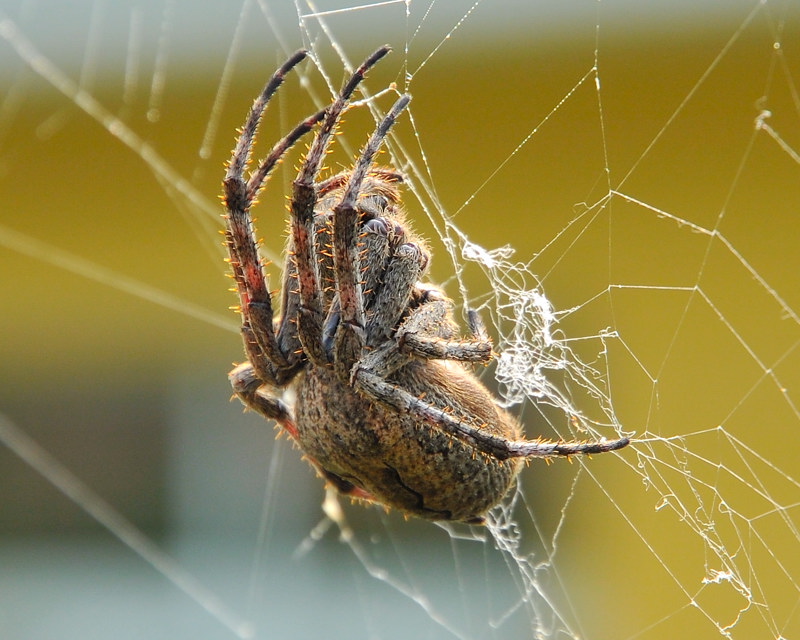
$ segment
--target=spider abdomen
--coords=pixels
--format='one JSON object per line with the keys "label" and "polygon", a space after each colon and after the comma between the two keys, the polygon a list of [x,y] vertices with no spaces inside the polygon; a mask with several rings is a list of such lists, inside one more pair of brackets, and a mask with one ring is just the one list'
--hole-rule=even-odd
{"label": "spider abdomen", "polygon": [[[426,519],[480,522],[484,514],[507,494],[520,468],[520,459],[500,460],[479,452],[470,445],[409,414],[404,414],[362,396],[328,369],[311,367],[297,384],[296,424],[300,446],[316,463],[325,476],[341,490],[353,485],[383,504]],[[489,393],[477,379],[459,365],[437,361],[413,362],[395,374],[412,394],[423,394],[435,406],[481,419],[494,435],[515,439],[519,437],[519,425],[512,417],[496,405]]]}

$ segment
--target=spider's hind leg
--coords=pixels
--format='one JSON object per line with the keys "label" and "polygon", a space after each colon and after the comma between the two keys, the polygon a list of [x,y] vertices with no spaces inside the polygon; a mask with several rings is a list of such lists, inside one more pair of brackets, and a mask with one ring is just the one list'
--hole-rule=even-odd
{"label": "spider's hind leg", "polygon": [[629,438],[594,442],[559,442],[519,439],[517,422],[498,406],[488,391],[478,380],[465,371],[459,376],[455,371],[436,367],[429,368],[427,375],[435,378],[434,386],[428,385],[429,393],[416,396],[403,386],[401,375],[392,375],[415,359],[429,360],[484,361],[491,357],[491,345],[476,314],[469,314],[474,338],[470,340],[451,339],[452,330],[444,327],[453,327],[450,302],[434,289],[426,291],[426,302],[414,310],[397,331],[394,339],[371,351],[354,366],[351,381],[360,392],[402,414],[410,414],[484,453],[501,460],[524,457],[546,458],[582,454],[595,454],[621,449],[629,444]]}
{"label": "spider's hind leg", "polygon": [[427,401],[423,396],[417,397],[398,384],[389,382],[370,368],[358,366],[354,371],[353,380],[358,389],[378,402],[388,405],[398,412],[414,415],[421,421],[435,426],[455,438],[474,447],[478,451],[501,460],[512,458],[548,458],[581,454],[590,455],[613,451],[626,447],[631,441],[626,437],[608,441],[586,442],[575,442],[509,439],[493,432],[489,427],[498,426],[466,411],[465,407],[473,398],[450,396],[451,401],[445,406],[438,406]]}

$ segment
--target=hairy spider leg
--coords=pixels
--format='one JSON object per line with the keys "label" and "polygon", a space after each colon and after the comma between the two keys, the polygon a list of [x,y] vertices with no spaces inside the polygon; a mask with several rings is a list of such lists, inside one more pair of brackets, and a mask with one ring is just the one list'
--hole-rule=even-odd
{"label": "hairy spider leg", "polygon": [[[365,276],[364,286],[368,291],[376,290],[371,298],[365,298],[365,305],[369,310],[366,320],[365,333],[368,347],[373,348],[386,341],[394,338],[394,332],[403,315],[407,310],[417,283],[425,271],[429,262],[429,256],[422,247],[412,242],[404,242],[405,236],[401,225],[396,225],[401,228],[395,231],[394,245],[388,260],[380,270],[373,268],[375,261],[371,255],[365,254],[368,259]],[[378,220],[371,220],[366,226]]]}
{"label": "hairy spider leg", "polygon": [[297,317],[297,332],[304,351],[311,362],[322,367],[329,363],[323,344],[323,303],[320,288],[315,246],[314,210],[318,196],[316,181],[324,156],[338,120],[350,98],[360,82],[364,79],[366,72],[390,51],[388,45],[378,49],[355,71],[334,102],[328,107],[326,116],[315,138],[297,177],[294,182],[291,209],[291,229],[300,301]]}
{"label": "hairy spider leg", "polygon": [[266,418],[276,421],[294,440],[298,440],[298,432],[290,409],[282,400],[270,394],[264,386],[264,382],[257,374],[253,366],[249,361],[237,366],[229,373],[228,377],[235,394],[243,401],[246,407],[253,408]]}
{"label": "hairy spider leg", "polygon": [[[359,215],[356,205],[362,185],[380,146],[399,115],[407,107],[411,97],[407,93],[398,99],[376,129],[362,151],[340,202],[334,209],[334,231],[333,238],[336,287],[340,310],[340,320],[334,338],[334,359],[341,377],[347,381],[352,367],[360,356],[366,342],[364,304],[361,286],[361,273],[359,255]],[[400,249],[410,248],[414,245],[403,245]]]}
{"label": "hairy spider leg", "polygon": [[[274,73],[251,108],[235,147],[224,181],[225,205],[227,209],[226,222],[226,240],[230,255],[230,262],[238,290],[242,315],[242,334],[246,352],[250,361],[264,380],[278,384],[291,377],[300,359],[297,346],[276,338],[273,325],[273,309],[249,209],[256,195],[281,157],[326,114],[323,109],[302,121],[288,134],[276,143],[247,182],[243,177],[248,166],[258,125],[270,99],[282,83],[286,74],[306,56],[306,51],[299,51]],[[287,281],[292,275],[287,272]]]}
{"label": "hairy spider leg", "polygon": [[424,300],[403,323],[396,333],[396,340],[399,350],[418,358],[454,360],[461,362],[489,362],[492,358],[492,344],[476,310],[468,310],[470,328],[472,335],[471,339],[444,339],[438,336],[438,328],[452,316],[452,302],[438,289],[427,290]]}
{"label": "hairy spider leg", "polygon": [[[249,165],[257,129],[269,101],[282,83],[287,73],[307,56],[307,52],[300,50],[288,59],[272,76],[252,105],[229,162],[224,183],[224,203],[226,207],[226,241],[229,251],[229,259],[239,295],[242,318],[241,332],[248,361],[235,368],[229,375],[233,390],[243,401],[267,418],[274,419],[294,438],[298,435],[289,408],[279,399],[270,394],[268,386],[276,387],[285,384],[302,364],[302,353],[293,327],[288,328],[284,316],[277,339],[274,332],[271,299],[263,272],[262,263],[249,210],[256,195],[281,157],[326,114],[324,108],[301,122],[277,143],[246,182],[243,174]],[[283,292],[292,290],[293,271],[287,268]]]}
{"label": "hairy spider leg", "polygon": [[298,50],[280,67],[276,70],[252,105],[242,129],[228,166],[226,177],[241,176],[249,163],[254,139],[257,129],[267,105],[274,94],[283,82],[287,74],[298,64],[307,57],[308,52],[304,50]]}
{"label": "hairy spider leg", "polygon": [[400,386],[386,380],[389,376],[414,358],[429,360],[453,360],[463,362],[485,362],[491,358],[491,345],[478,314],[471,310],[469,316],[473,337],[469,340],[448,340],[440,337],[438,328],[452,311],[450,301],[437,289],[429,291],[397,330],[394,339],[367,353],[352,369],[352,381],[359,390],[375,400],[393,407],[396,411],[411,413],[427,423],[435,425],[451,435],[498,459],[539,457],[544,458],[582,454],[597,454],[621,449],[629,444],[629,437],[601,442],[563,442],[511,440],[493,435],[480,424],[472,424],[460,418],[468,413],[459,410],[458,398],[453,397],[452,406],[436,407],[422,398],[416,397]]}
{"label": "hairy spider leg", "polygon": [[[244,315],[243,329],[246,347],[250,356],[247,344],[256,348],[279,370],[292,370],[298,359],[297,353],[298,343],[286,345],[286,340],[279,340],[275,334],[273,324],[274,313],[256,237],[249,209],[258,190],[282,155],[301,137],[310,131],[325,114],[322,110],[298,124],[296,128],[277,143],[246,184],[238,176],[226,181],[226,203],[228,210],[228,229],[226,235],[231,255],[231,262],[240,297],[240,302]],[[284,285],[290,284],[294,274],[287,269]],[[239,197],[243,188],[245,193],[243,202]],[[283,377],[276,372],[278,378]]]}
{"label": "hairy spider leg", "polygon": [[[436,426],[459,440],[469,443],[478,450],[500,460],[512,458],[546,458],[583,454],[592,455],[618,450],[628,445],[631,441],[627,437],[601,442],[562,442],[539,440],[509,440],[493,435],[480,427],[484,425],[474,425],[460,419],[458,415],[432,405],[394,384],[388,382],[374,371],[383,371],[384,364],[377,362],[362,362],[354,369],[353,377],[357,387],[368,395],[391,406],[397,411],[410,413],[427,422]],[[379,357],[391,357],[393,353],[380,353]]]}

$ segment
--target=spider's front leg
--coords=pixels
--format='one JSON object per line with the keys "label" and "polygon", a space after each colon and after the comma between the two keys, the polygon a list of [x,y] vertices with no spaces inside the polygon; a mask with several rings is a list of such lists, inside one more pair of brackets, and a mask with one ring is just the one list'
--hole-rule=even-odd
{"label": "spider's front leg", "polygon": [[306,57],[306,51],[298,51],[274,73],[254,103],[241,130],[223,182],[226,226],[225,235],[230,264],[239,297],[242,320],[241,330],[247,362],[235,368],[228,376],[234,391],[244,404],[269,419],[273,419],[296,439],[298,433],[289,409],[277,396],[278,390],[288,384],[304,365],[305,359],[294,324],[294,314],[297,307],[296,272],[291,262],[286,264],[283,286],[283,315],[276,328],[271,300],[250,212],[255,197],[282,156],[326,114],[326,110],[321,110],[302,121],[276,144],[247,179],[244,174],[249,167],[257,129],[268,102],[283,82],[287,73]]}
{"label": "spider's front leg", "polygon": [[[359,243],[359,213],[357,204],[362,187],[378,149],[399,115],[407,106],[411,98],[406,94],[399,98],[379,125],[363,149],[339,204],[334,208],[333,241],[337,296],[339,303],[339,319],[334,338],[334,362],[341,379],[347,380],[351,370],[367,342],[365,309],[361,281],[362,277]],[[387,288],[385,282],[380,289]]]}
{"label": "spider's front leg", "polygon": [[314,211],[319,196],[316,181],[322,162],[338,121],[357,86],[364,79],[366,72],[391,50],[387,45],[375,51],[353,74],[336,99],[326,110],[325,118],[316,136],[294,183],[291,207],[291,232],[299,296],[297,315],[297,332],[304,351],[313,364],[324,367],[329,361],[323,345],[324,304],[320,284],[320,277],[317,259],[319,251],[316,245],[316,231],[314,223]]}
{"label": "spider's front leg", "polygon": [[[243,175],[249,166],[257,129],[268,102],[283,82],[287,73],[306,57],[306,51],[298,51],[274,73],[251,108],[236,144],[223,182],[226,226],[225,236],[229,254],[229,260],[239,296],[242,319],[242,334],[246,355],[261,380],[275,386],[282,386],[294,375],[300,365],[301,355],[298,342],[276,337],[274,326],[271,296],[267,286],[250,211],[254,199],[280,158],[326,114],[322,110],[300,122],[292,131],[274,145],[270,152],[248,179]],[[287,268],[284,288],[291,288],[292,271]]]}

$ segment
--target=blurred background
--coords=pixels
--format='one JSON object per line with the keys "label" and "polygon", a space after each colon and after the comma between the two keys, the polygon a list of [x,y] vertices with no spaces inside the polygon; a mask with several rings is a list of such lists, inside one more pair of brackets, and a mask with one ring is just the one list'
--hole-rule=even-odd
{"label": "blurred background", "polygon": [[[339,12],[345,3],[132,1],[64,3],[2,0],[0,18],[0,435],[0,633],[7,638],[232,638],[252,627],[255,637],[527,637],[642,638],[791,638],[800,632],[797,441],[800,196],[800,1],[591,2],[397,2]],[[218,230],[222,169],[250,103],[277,64],[297,47],[314,45],[332,87],[344,78],[338,51],[354,64],[386,41],[395,53],[372,72],[366,85],[374,94],[391,83],[415,97],[395,132],[413,183],[430,186],[426,202],[407,196],[408,214],[433,250],[432,276],[462,305],[457,271],[474,305],[489,301],[493,283],[475,265],[453,264],[439,238],[446,220],[486,249],[510,245],[558,310],[572,309],[558,329],[567,337],[593,336],[580,356],[598,368],[620,424],[641,440],[619,455],[526,468],[516,512],[522,554],[535,554],[530,565],[502,552],[481,529],[442,528],[371,508],[343,505],[356,539],[344,545],[322,515],[323,485],[286,439],[230,399],[226,372],[243,358]],[[322,73],[308,64],[281,91],[262,126],[260,150],[331,95]],[[286,220],[284,201],[301,149],[277,170],[256,212],[277,285]],[[348,112],[330,168],[347,167],[373,124],[366,108]],[[143,535],[143,546],[169,556],[142,558],[92,515],[106,505]],[[513,408],[525,418],[528,436],[558,437],[530,403]],[[503,319],[486,314],[499,346],[514,329]],[[377,101],[386,110],[395,93]]]}

